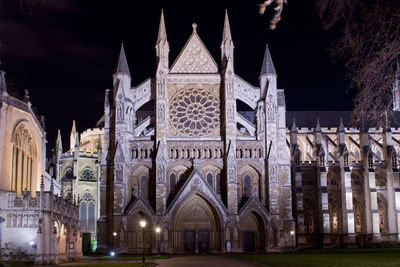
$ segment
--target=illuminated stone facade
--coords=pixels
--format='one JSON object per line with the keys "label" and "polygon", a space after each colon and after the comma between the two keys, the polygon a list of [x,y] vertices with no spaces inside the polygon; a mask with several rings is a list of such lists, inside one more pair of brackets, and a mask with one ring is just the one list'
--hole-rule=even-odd
{"label": "illuminated stone facade", "polygon": [[46,170],[46,135],[43,124],[37,118],[32,109],[27,91],[23,102],[7,93],[4,71],[0,71],[0,210],[1,244],[11,243],[20,248],[27,254],[27,258],[17,260],[33,260],[37,264],[53,264],[81,258],[80,228],[78,222],[78,206],[71,201],[67,201],[59,197],[60,186],[54,175],[53,168]]}
{"label": "illuminated stone facade", "polygon": [[[106,90],[104,110],[102,136],[85,143],[92,147],[104,137],[103,145],[94,153],[84,154],[84,149],[75,148],[79,158],[91,157],[91,168],[98,171],[98,209],[97,240],[99,250],[139,253],[144,246],[147,252],[188,253],[224,253],[229,243],[232,252],[266,252],[281,251],[296,245],[300,247],[347,247],[398,244],[400,229],[400,189],[398,166],[398,154],[400,150],[400,129],[391,127],[358,129],[351,126],[349,112],[306,112],[286,111],[284,90],[277,88],[277,76],[268,47],[265,51],[258,87],[253,86],[235,74],[233,60],[234,48],[227,14],[224,24],[221,48],[221,69],[216,63],[199,37],[196,23],[186,44],[173,64],[169,64],[169,45],[162,13],[156,45],[157,63],[156,75],[135,87],[131,87],[131,78],[123,46],[113,80],[113,90]],[[66,163],[73,164],[72,154],[61,163],[66,172]],[[85,167],[84,163],[74,171],[75,178]],[[74,188],[83,194],[86,185]],[[148,224],[143,230],[139,224],[144,219]],[[156,227],[162,228],[160,234],[155,232]]]}
{"label": "illuminated stone facade", "polygon": [[[295,222],[292,216],[291,166],[286,140],[285,104],[283,91],[276,88],[276,74],[267,48],[260,78],[260,87],[254,87],[235,74],[233,62],[234,48],[227,14],[225,18],[221,48],[221,69],[216,63],[201,40],[197,32],[197,25],[193,24],[193,32],[175,62],[170,66],[168,57],[169,49],[163,15],[162,14],[156,47],[158,65],[155,77],[147,80],[136,87],[131,88],[131,79],[123,46],[113,80],[114,89],[106,91],[104,123],[104,148],[101,161],[100,194],[100,217],[98,221],[98,249],[103,250],[115,249],[121,252],[140,252],[144,245],[148,252],[160,250],[171,253],[203,253],[225,253],[228,242],[233,252],[254,251],[278,251],[292,246],[290,231],[295,229]],[[256,116],[240,112],[237,108],[238,101],[248,105]],[[139,225],[139,220],[147,220],[147,225],[143,232]],[[161,233],[156,235],[155,227],[161,227]]]}

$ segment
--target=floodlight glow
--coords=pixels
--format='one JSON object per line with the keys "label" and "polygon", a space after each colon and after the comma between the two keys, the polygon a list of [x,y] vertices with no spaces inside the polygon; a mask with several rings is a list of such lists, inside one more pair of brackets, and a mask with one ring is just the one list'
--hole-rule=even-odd
{"label": "floodlight glow", "polygon": [[31,246],[32,246],[36,243],[34,241],[30,241],[29,244]]}
{"label": "floodlight glow", "polygon": [[146,225],[146,221],[144,220],[143,220],[141,222],[140,220],[140,225],[143,229]]}
{"label": "floodlight glow", "polygon": [[117,236],[117,233],[115,232],[113,232],[113,236]]}
{"label": "floodlight glow", "polygon": [[292,230],[291,232],[290,230],[290,235],[292,235],[293,236],[295,232]]}
{"label": "floodlight glow", "polygon": [[113,256],[111,257],[115,256],[115,252],[113,251],[112,251],[110,252],[110,256]]}
{"label": "floodlight glow", "polygon": [[156,229],[155,229],[157,233],[160,233],[161,230],[160,227],[156,227]]}

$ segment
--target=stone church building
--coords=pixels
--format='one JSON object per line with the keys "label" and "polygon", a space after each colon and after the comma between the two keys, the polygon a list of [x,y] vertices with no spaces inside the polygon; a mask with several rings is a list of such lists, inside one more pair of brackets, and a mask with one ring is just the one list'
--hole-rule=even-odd
{"label": "stone church building", "polygon": [[[400,129],[393,127],[376,128],[366,125],[360,129],[351,125],[350,112],[318,112],[286,111],[285,90],[277,88],[277,74],[267,45],[257,86],[253,86],[235,73],[234,62],[234,47],[227,13],[222,31],[221,55],[219,66],[202,41],[194,23],[191,35],[177,58],[169,64],[169,44],[162,12],[156,45],[157,67],[155,76],[131,87],[141,81],[132,81],[123,45],[113,79],[113,88],[105,93],[104,115],[98,124],[103,128],[90,129],[80,136],[73,127],[69,152],[58,155],[59,177],[65,189],[87,196],[80,199],[81,227],[93,242],[96,238],[98,251],[115,250],[119,252],[141,253],[143,246],[147,253],[159,251],[169,253],[224,253],[229,246],[231,252],[267,252],[280,251],[293,247],[346,247],[379,246],[398,243],[400,231],[400,189],[398,163],[400,148]],[[394,85],[394,96],[399,95],[398,80]],[[400,106],[399,97],[394,97],[395,106]],[[142,220],[146,221],[146,228],[139,225]],[[154,230],[158,227],[162,230],[158,233]]]}

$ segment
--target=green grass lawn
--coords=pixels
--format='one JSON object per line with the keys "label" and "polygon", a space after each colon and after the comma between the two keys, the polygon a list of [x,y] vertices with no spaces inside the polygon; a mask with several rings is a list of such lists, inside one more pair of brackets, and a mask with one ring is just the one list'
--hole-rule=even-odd
{"label": "green grass lawn", "polygon": [[235,258],[267,266],[276,267],[274,266],[297,267],[367,267],[375,267],[400,266],[400,249],[334,249],[326,250],[305,250],[298,252],[294,255],[290,254],[274,254],[252,255],[234,255]]}

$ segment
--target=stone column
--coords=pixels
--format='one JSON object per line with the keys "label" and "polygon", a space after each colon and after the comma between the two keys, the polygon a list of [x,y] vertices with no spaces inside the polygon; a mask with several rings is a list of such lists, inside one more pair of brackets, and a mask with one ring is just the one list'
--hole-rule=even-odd
{"label": "stone column", "polygon": [[322,247],[330,247],[331,245],[330,233],[331,233],[330,225],[330,221],[329,206],[328,200],[327,177],[327,171],[325,167],[319,167],[317,173],[318,184],[318,188],[320,212],[320,234],[322,234]]}
{"label": "stone column", "polygon": [[341,193],[341,197],[342,203],[341,207],[342,213],[342,226],[343,224],[342,230],[344,237],[343,241],[345,245],[350,247],[355,246],[355,231],[354,218],[353,201],[353,197],[351,183],[351,172],[349,166],[343,166],[343,158],[349,155],[345,155],[340,157],[340,161]]}
{"label": "stone column", "polygon": [[293,169],[295,169],[295,188],[297,211],[297,229],[298,243],[299,247],[306,244],[304,224],[304,208],[303,201],[302,180],[302,176],[301,167],[297,166]]}

